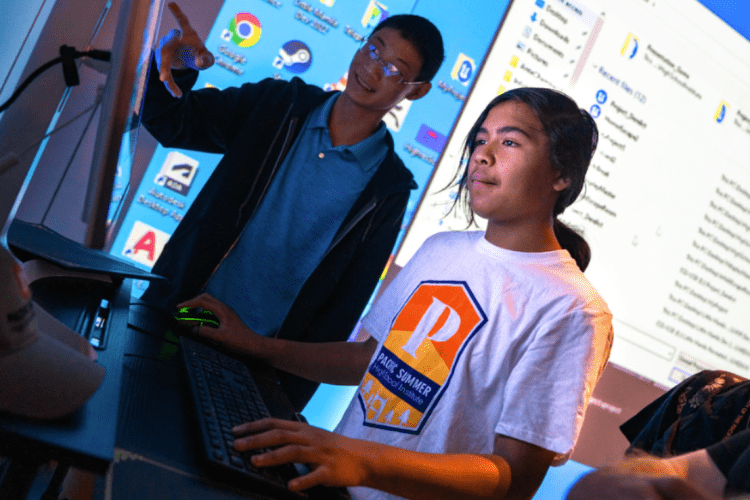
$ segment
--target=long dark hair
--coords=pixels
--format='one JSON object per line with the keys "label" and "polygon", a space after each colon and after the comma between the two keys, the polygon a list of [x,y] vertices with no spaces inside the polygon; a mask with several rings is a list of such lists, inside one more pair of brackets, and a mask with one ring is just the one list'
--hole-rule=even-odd
{"label": "long dark hair", "polygon": [[598,142],[598,129],[593,119],[588,112],[579,108],[571,98],[560,92],[545,88],[518,88],[506,92],[496,97],[489,103],[471,128],[464,145],[461,162],[453,182],[458,178],[458,195],[454,201],[453,207],[462,206],[470,225],[475,221],[475,215],[471,207],[469,192],[467,188],[469,160],[476,147],[476,138],[479,130],[492,109],[503,102],[516,101],[528,105],[535,113],[542,125],[548,139],[550,164],[559,172],[561,177],[570,179],[570,185],[560,193],[553,210],[554,220],[553,228],[555,236],[562,247],[568,251],[582,271],[588,266],[591,256],[590,247],[580,234],[559,220],[558,216],[577,199],[584,185],[585,176]]}

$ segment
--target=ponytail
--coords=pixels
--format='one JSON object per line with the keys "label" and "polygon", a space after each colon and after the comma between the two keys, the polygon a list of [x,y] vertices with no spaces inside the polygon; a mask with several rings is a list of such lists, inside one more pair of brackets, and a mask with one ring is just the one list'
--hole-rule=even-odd
{"label": "ponytail", "polygon": [[586,240],[577,231],[563,223],[558,218],[554,218],[553,228],[555,236],[562,248],[568,251],[582,272],[587,268],[591,259],[591,250]]}

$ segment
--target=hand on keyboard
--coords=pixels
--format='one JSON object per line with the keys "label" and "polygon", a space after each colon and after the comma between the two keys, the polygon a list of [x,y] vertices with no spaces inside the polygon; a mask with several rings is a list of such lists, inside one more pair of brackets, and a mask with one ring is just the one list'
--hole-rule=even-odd
{"label": "hand on keyboard", "polygon": [[377,444],[345,437],[304,423],[270,418],[234,426],[235,437],[234,446],[237,450],[244,451],[265,448],[271,449],[253,456],[251,461],[255,467],[275,466],[287,463],[306,463],[311,471],[307,474],[293,479],[289,482],[289,490],[298,491],[318,485],[337,487],[357,486],[366,484],[368,464],[377,461]]}

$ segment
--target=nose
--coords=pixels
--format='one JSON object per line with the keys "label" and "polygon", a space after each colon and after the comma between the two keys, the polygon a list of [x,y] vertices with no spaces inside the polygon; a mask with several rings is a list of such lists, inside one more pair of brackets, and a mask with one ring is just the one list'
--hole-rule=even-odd
{"label": "nose", "polygon": [[474,152],[474,161],[480,164],[485,165],[490,165],[494,163],[495,156],[494,153],[494,143],[490,142],[485,143],[485,144],[477,146]]}
{"label": "nose", "polygon": [[379,79],[385,77],[385,73],[382,64],[376,59],[370,58],[369,53],[368,55],[365,64],[368,72],[375,78]]}

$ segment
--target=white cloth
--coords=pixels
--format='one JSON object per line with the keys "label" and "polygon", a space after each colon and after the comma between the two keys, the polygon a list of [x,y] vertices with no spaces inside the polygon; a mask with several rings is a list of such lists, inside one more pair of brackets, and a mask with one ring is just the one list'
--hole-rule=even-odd
{"label": "white cloth", "polygon": [[[482,232],[439,233],[427,240],[363,319],[363,326],[379,343],[367,372],[336,430],[343,435],[427,453],[492,453],[496,434],[512,437],[556,452],[554,466],[563,463],[570,454],[580,430],[589,397],[609,355],[612,338],[611,312],[565,250],[539,253],[514,252],[487,243]],[[374,490],[351,488],[354,498],[397,498]]]}

